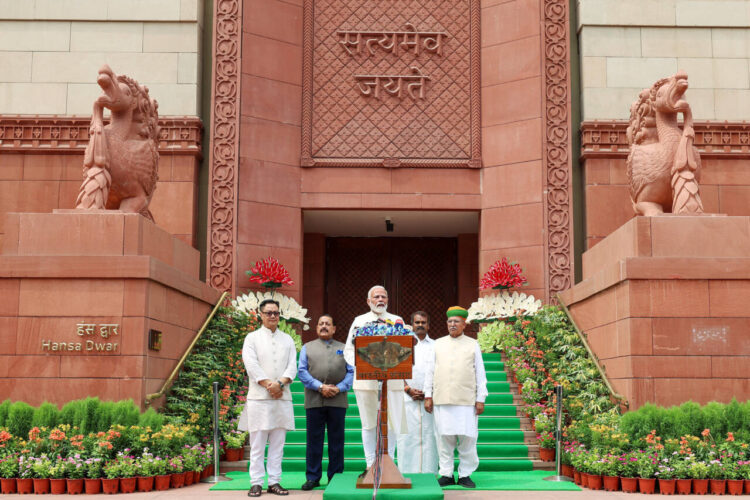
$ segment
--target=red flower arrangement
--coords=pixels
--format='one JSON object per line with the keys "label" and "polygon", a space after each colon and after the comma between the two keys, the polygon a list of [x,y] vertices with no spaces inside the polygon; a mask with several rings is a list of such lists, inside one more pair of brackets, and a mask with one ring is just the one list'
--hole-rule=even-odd
{"label": "red flower arrangement", "polygon": [[281,287],[283,284],[290,285],[294,284],[288,272],[281,263],[273,257],[269,257],[256,262],[250,271],[245,271],[249,277],[250,281],[260,283],[263,287],[274,288]]}
{"label": "red flower arrangement", "polygon": [[496,261],[488,270],[484,275],[480,283],[481,289],[506,289],[523,285],[528,280],[521,274],[522,270],[519,264],[509,263],[505,257],[500,261]]}

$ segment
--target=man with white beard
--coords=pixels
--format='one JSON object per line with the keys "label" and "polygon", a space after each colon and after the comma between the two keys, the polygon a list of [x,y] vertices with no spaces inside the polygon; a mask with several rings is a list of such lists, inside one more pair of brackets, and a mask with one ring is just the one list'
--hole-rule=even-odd
{"label": "man with white beard", "polygon": [[412,378],[405,380],[404,394],[404,406],[409,433],[398,435],[399,469],[402,473],[429,473],[434,474],[438,472],[438,457],[433,415],[424,410],[424,381],[425,371],[434,356],[434,347],[435,341],[429,337],[429,314],[423,311],[416,311],[411,316],[411,325],[418,342],[414,348],[414,363],[412,371]]}
{"label": "man with white beard", "polygon": [[[377,414],[379,409],[378,390],[378,380],[357,380],[355,367],[355,375],[353,388],[359,410],[362,427],[362,439],[367,469],[373,464],[376,455],[377,423]],[[371,311],[356,317],[351,326],[347,339],[344,351],[345,361],[352,366],[356,366],[355,361],[354,339],[358,328],[370,323],[390,321],[394,322],[399,321],[403,322],[402,318],[387,312],[388,298],[387,292],[383,286],[374,286],[368,291],[367,303]],[[394,436],[388,440],[388,455],[395,458],[396,440],[396,434],[406,432],[406,425],[403,410],[403,395],[404,385],[403,380],[388,380],[387,387],[389,436]]]}

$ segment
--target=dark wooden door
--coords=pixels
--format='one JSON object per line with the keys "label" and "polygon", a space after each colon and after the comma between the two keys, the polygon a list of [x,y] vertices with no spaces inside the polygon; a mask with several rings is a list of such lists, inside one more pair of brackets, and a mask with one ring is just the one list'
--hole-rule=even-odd
{"label": "dark wooden door", "polygon": [[435,338],[445,334],[444,314],[446,309],[455,304],[457,296],[457,240],[453,238],[328,238],[326,254],[326,308],[335,318],[337,325],[336,339],[345,341],[351,323],[355,317],[369,311],[366,301],[368,289],[377,284],[385,286],[389,293],[389,312],[402,316],[408,324],[411,313],[420,309],[429,313],[431,320],[431,336]]}

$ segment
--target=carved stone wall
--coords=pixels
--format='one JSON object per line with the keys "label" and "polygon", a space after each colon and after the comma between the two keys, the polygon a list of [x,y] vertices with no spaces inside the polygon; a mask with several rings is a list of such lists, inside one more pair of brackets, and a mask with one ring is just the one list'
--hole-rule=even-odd
{"label": "carved stone wall", "polygon": [[373,166],[480,167],[479,98],[479,0],[464,0],[449,3],[439,0],[400,0],[385,2],[370,2],[363,0],[305,0],[302,166]]}

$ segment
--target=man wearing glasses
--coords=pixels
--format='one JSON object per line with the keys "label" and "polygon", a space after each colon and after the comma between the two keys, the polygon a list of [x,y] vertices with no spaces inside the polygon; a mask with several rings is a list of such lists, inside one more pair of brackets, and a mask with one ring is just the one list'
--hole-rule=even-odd
{"label": "man wearing glasses", "polygon": [[257,330],[248,334],[244,341],[242,355],[249,379],[248,395],[246,405],[247,423],[251,448],[249,473],[251,484],[248,496],[256,497],[261,495],[265,475],[264,454],[266,444],[268,444],[267,466],[268,478],[268,492],[277,495],[288,495],[288,491],[280,485],[283,450],[287,430],[294,430],[294,419],[291,393],[289,387],[296,374],[296,348],[291,337],[277,328],[280,319],[279,304],[276,300],[266,299],[260,303],[259,308],[263,326]]}

